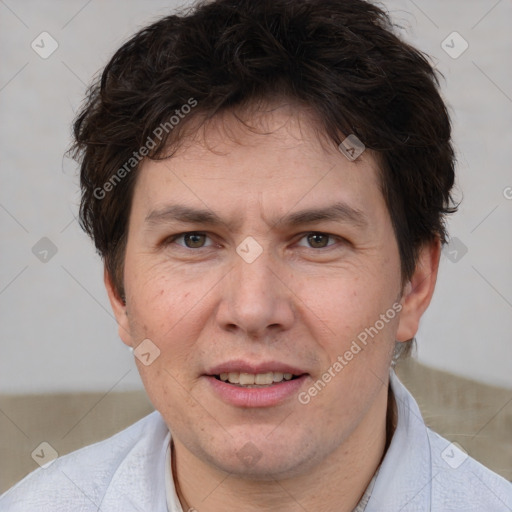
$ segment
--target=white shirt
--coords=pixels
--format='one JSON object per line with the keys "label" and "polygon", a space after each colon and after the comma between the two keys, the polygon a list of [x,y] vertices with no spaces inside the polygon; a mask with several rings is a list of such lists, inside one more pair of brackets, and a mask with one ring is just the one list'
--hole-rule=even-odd
{"label": "white shirt", "polygon": [[[36,470],[0,497],[0,512],[184,512],[177,497],[171,473],[170,454],[170,433],[160,413],[154,412],[125,430],[108,439],[59,458],[48,467]],[[387,452],[378,471],[356,510],[368,512],[512,512],[512,484],[466,455],[448,441],[426,427],[414,399],[391,370],[390,375],[391,387],[397,403],[398,417],[397,426]]]}

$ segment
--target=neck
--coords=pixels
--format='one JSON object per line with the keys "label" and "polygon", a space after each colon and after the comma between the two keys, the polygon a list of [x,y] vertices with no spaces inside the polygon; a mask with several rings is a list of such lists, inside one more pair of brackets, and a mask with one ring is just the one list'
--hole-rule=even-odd
{"label": "neck", "polygon": [[289,479],[262,481],[253,481],[225,473],[196,458],[177,440],[172,443],[172,469],[176,490],[184,511],[197,509],[203,512],[225,512],[242,510],[249,512],[264,510],[278,510],[282,512],[302,512],[306,510],[315,510],[319,512],[351,512],[357,506],[388,448],[396,425],[396,404],[389,386],[382,389],[384,396],[375,402],[373,407],[377,409],[366,415],[351,435],[326,459],[305,474]]}

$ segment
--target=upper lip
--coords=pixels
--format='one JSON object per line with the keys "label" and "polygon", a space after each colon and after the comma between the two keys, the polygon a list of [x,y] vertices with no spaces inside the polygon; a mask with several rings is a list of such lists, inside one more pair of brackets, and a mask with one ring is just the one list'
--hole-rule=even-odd
{"label": "upper lip", "polygon": [[283,362],[273,361],[259,362],[259,363],[242,360],[232,360],[214,366],[206,371],[206,375],[219,375],[222,373],[238,372],[242,373],[257,374],[272,372],[290,373],[294,375],[300,375],[308,373],[297,367],[282,363]]}

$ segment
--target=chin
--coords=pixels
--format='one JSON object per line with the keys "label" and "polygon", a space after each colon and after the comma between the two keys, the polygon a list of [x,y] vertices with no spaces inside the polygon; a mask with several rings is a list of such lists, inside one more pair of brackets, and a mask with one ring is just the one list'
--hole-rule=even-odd
{"label": "chin", "polygon": [[294,440],[285,444],[283,440],[275,443],[270,443],[262,437],[260,442],[256,443],[252,441],[239,441],[235,444],[241,447],[234,451],[232,446],[226,446],[214,451],[208,446],[208,453],[203,452],[203,456],[212,466],[237,478],[264,481],[280,480],[300,475],[310,470],[317,462],[312,455],[304,450],[305,444]]}
{"label": "chin", "polygon": [[263,455],[261,459],[253,465],[237,460],[230,460],[220,467],[218,459],[215,462],[218,468],[230,474],[230,477],[242,479],[261,481],[270,481],[281,480],[297,476],[305,472],[306,468],[297,460],[279,458],[279,461],[269,460],[263,461],[268,458]]}

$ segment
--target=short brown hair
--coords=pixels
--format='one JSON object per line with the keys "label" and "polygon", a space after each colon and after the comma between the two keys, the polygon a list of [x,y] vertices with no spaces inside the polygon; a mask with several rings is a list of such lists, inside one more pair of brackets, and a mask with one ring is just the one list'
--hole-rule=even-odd
{"label": "short brown hair", "polygon": [[[379,8],[363,0],[215,0],[200,2],[186,11],[163,18],[137,33],[117,51],[90,89],[85,103],[74,124],[75,141],[71,151],[81,163],[81,225],[92,238],[119,295],[123,295],[123,265],[131,201],[139,163],[144,158],[162,158],[170,146],[179,144],[187,122],[200,114],[207,117],[267,98],[282,97],[307,105],[315,114],[326,137],[338,146],[348,134],[354,134],[377,155],[381,168],[381,185],[397,239],[404,282],[413,274],[419,247],[437,237],[444,243],[446,239],[444,215],[455,211],[450,194],[454,179],[454,156],[448,112],[438,90],[439,83],[435,72],[425,56],[395,35],[389,17]],[[193,110],[184,117],[184,106],[194,104]],[[175,130],[172,116],[181,118]]]}

